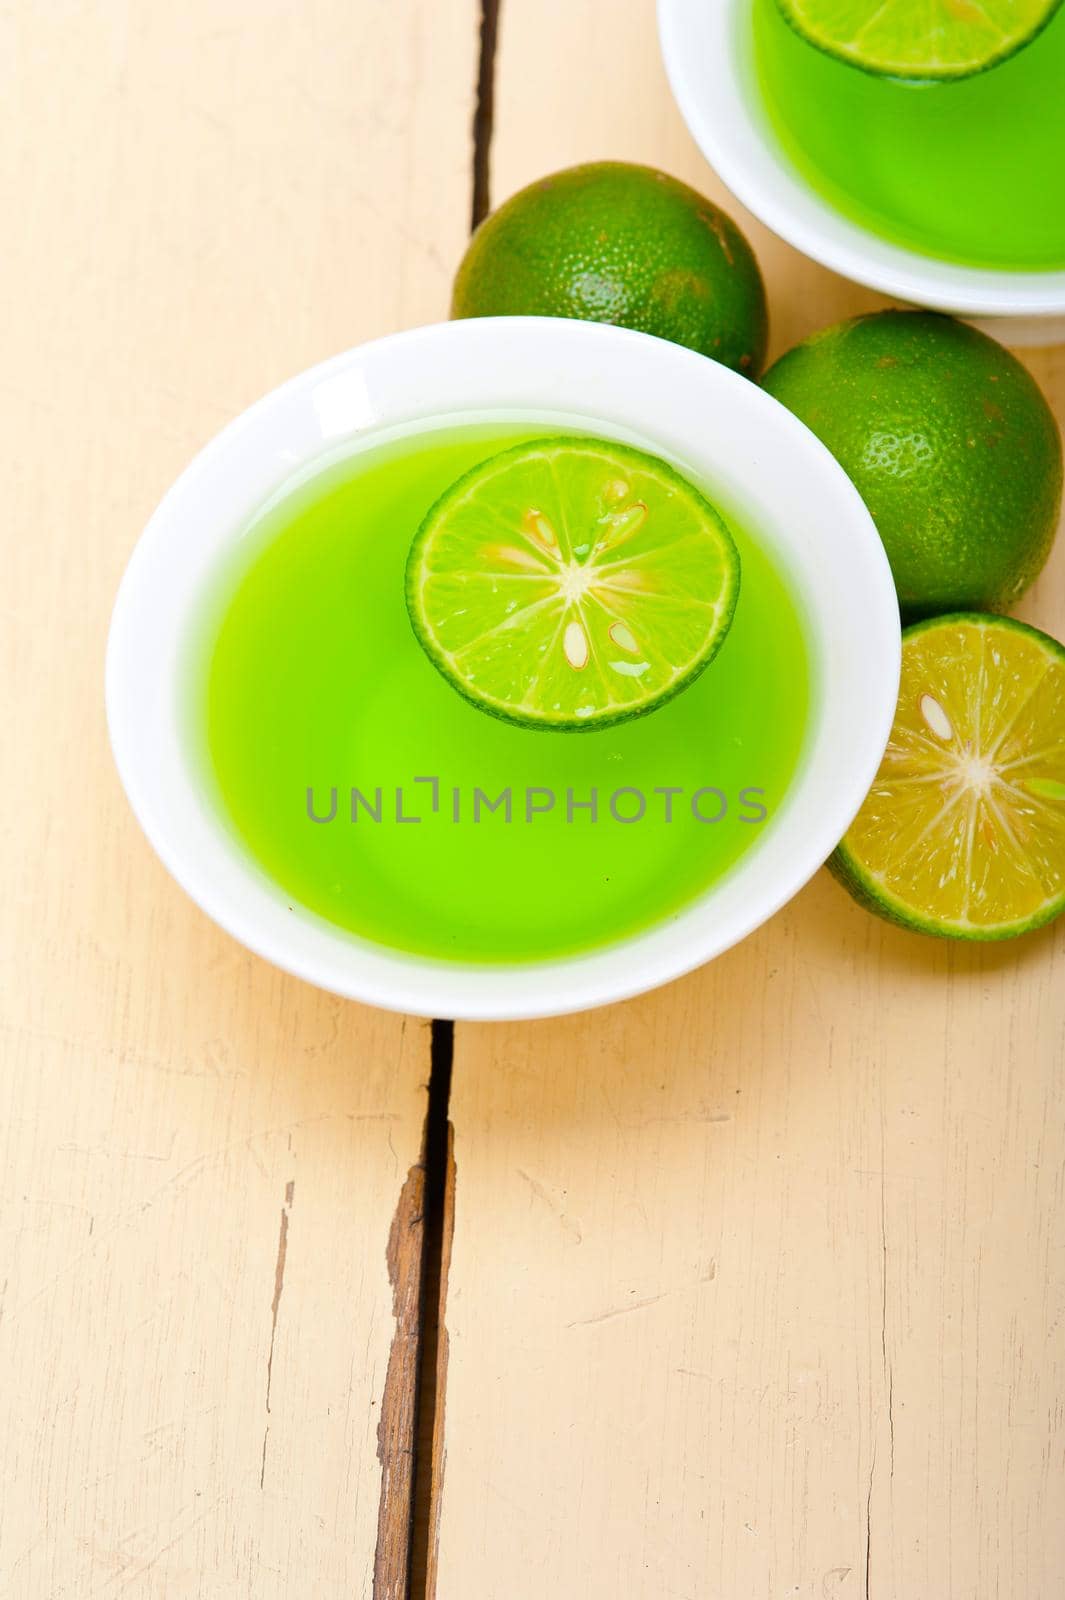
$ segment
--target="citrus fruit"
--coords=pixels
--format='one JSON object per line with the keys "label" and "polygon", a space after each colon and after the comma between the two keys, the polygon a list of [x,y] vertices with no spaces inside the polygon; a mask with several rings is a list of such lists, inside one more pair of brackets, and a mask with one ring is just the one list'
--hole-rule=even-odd
{"label": "citrus fruit", "polygon": [[479,708],[507,720],[539,728],[588,729],[649,712],[695,679],[715,654],[730,625],[739,587],[739,558],[728,530],[715,508],[668,464],[633,448],[592,438],[559,437],[518,445],[479,465],[450,488],[430,510],[413,541],[407,564],[407,604],[413,627],[429,658],[449,682]]}
{"label": "citrus fruit", "polygon": [[966,613],[921,622],[904,633],[900,698],[891,737],[873,789],[829,865],[859,900],[889,919],[928,933],[968,939],[1005,939],[1042,925],[1065,909],[1065,647],[1038,630],[1011,619]]}
{"label": "citrus fruit", "polygon": [[915,616],[961,609],[996,610],[1009,606],[1030,585],[1046,561],[1056,529],[1062,486],[1062,446],[1057,424],[1038,386],[1021,363],[993,340],[967,325],[935,313],[887,311],[853,319],[819,333],[778,359],[763,379],[764,388],[800,417],[834,454],[862,494],[887,550],[903,611]]}
{"label": "citrus fruit", "polygon": [[807,42],[872,74],[920,80],[951,80],[981,72],[1013,55],[1039,33],[1058,9],[1061,0],[929,0],[915,6],[912,0],[776,0],[786,19]]}
{"label": "citrus fruit", "polygon": [[455,318],[502,315],[545,315],[611,323],[675,341],[754,377],[762,369],[767,335],[766,297],[758,265],[744,235],[724,212],[686,185],[661,172],[638,165],[606,161],[575,167],[545,178],[519,191],[478,227],[457,272],[451,312]]}

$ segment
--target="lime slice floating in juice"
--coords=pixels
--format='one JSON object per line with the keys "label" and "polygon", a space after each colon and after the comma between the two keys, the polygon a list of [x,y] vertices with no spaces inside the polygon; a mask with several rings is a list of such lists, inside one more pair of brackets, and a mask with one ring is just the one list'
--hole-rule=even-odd
{"label": "lime slice floating in juice", "polygon": [[649,454],[612,442],[582,437],[558,437],[522,444],[484,462],[450,488],[431,509],[413,541],[407,565],[407,605],[415,632],[433,663],[450,683],[479,708],[507,720],[544,729],[589,729],[646,713],[688,685],[710,662],[730,626],[739,588],[739,556],[719,512],[672,467]]}
{"label": "lime slice floating in juice", "polygon": [[1065,909],[1065,648],[1047,635],[1013,620],[978,614],[959,614],[916,624],[904,634],[900,700],[889,744],[872,791],[830,865],[857,898],[890,919],[929,933],[969,939],[1006,939],[1046,923]]}
{"label": "lime slice floating in juice", "polygon": [[1055,14],[1062,0],[921,0],[920,5],[911,0],[777,0],[786,19],[807,42],[872,74],[916,80],[949,80],[972,75],[1000,63],[1032,40]]}

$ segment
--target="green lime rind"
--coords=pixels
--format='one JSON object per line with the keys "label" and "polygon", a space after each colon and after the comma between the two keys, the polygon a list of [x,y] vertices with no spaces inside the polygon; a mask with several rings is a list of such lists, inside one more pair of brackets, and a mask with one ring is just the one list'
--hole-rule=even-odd
{"label": "green lime rind", "polygon": [[454,689],[479,710],[521,727],[571,732],[599,729],[651,713],[689,686],[708,667],[728,633],[740,590],[740,558],[725,522],[711,503],[668,463],[630,446],[586,436],[558,436],[522,444],[481,463],[451,486],[429,510],[413,540],[406,565],[406,603],[413,630],[431,662]]}
{"label": "green lime rind", "polygon": [[[861,906],[894,925],[935,937],[970,942],[1002,942],[1045,927],[1065,911],[1065,890],[1050,897],[1032,914],[983,925],[930,916],[887,888],[851,845],[852,827],[826,864],[832,874]],[[1039,646],[1065,673],[1065,646],[1041,630],[1013,618],[968,611],[920,620],[903,630],[903,646],[920,635],[961,625],[1014,633]],[[1065,781],[1052,784],[1055,793],[1065,799]],[[1065,724],[1060,731],[1060,746],[1065,750]]]}
{"label": "green lime rind", "polygon": [[451,313],[454,318],[521,315],[560,317],[613,324],[679,343],[754,379],[761,372],[767,347],[768,315],[765,289],[758,263],[744,234],[727,213],[679,180],[645,166],[612,161],[582,164],[541,178],[510,197],[479,225],[465,252],[454,280]]}
{"label": "green lime rind", "polygon": [[939,313],[890,310],[858,316],[821,331],[781,356],[761,380],[764,389],[798,416],[828,447],[853,482],[875,522],[890,561],[903,615],[907,621],[954,612],[1010,610],[1045,565],[1058,527],[1063,481],[1062,439],[1055,415],[1031,374],[1016,357],[979,330]]}
{"label": "green lime rind", "polygon": [[975,76],[1003,63],[1033,41],[1054,17],[1063,0],[981,0],[980,4],[959,5],[956,0],[924,0],[917,22],[913,0],[776,0],[785,20],[804,40],[822,52],[870,74],[919,82],[949,82]]}

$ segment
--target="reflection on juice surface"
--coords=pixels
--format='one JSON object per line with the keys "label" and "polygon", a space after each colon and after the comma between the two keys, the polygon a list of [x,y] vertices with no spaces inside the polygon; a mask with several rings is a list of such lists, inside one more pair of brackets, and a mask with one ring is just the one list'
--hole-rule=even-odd
{"label": "reflection on juice surface", "polygon": [[778,142],[812,188],[852,220],[890,240],[933,257],[964,265],[1012,270],[1065,269],[1065,207],[1062,203],[1062,174],[1065,169],[1065,9],[1059,12],[1043,33],[1011,59],[977,76],[949,83],[915,84],[877,77],[828,56],[801,39],[784,20],[774,0],[753,0],[752,26],[742,43],[748,71]]}
{"label": "reflection on juice surface", "polygon": [[[801,759],[809,713],[810,653],[795,599],[755,534],[729,519],[744,564],[735,621],[718,655],[698,682],[648,716],[594,732],[546,732],[509,725],[471,706],[436,672],[413,635],[404,600],[404,565],[411,540],[428,507],[458,476],[500,449],[560,429],[531,422],[431,425],[326,469],[267,508],[252,525],[206,595],[190,650],[189,721],[206,788],[247,851],[285,893],[335,924],[389,946],[446,959],[496,961],[544,958],[610,943],[671,915],[723,875],[771,826]],[[322,820],[308,817],[307,789]]]}

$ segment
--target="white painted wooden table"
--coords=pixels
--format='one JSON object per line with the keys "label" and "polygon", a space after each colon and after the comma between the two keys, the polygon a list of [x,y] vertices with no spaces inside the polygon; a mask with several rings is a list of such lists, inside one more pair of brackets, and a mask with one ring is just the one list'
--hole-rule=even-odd
{"label": "white painted wooden table", "polygon": [[[429,1026],[336,1002],[273,972],[214,930],[169,881],[136,830],[110,767],[101,706],[102,654],[111,597],[137,532],[168,481],[218,426],[284,376],[362,338],[446,315],[450,277],[469,228],[478,70],[494,64],[494,136],[479,122],[495,200],[558,165],[609,155],[659,165],[724,198],[681,126],[658,65],[651,0],[503,0],[494,63],[482,62],[475,0],[187,0],[180,8],[125,0],[19,1],[0,10],[0,167],[4,188],[2,406],[6,576],[0,671],[5,707],[0,1215],[0,1596],[14,1600],[255,1596],[259,1600],[394,1600],[407,1593],[415,1387],[421,1291],[421,1152],[430,1066]],[[868,919],[824,875],[765,930],[711,967],[643,1001],[555,1024],[456,1028],[447,1215],[430,1226],[430,1264],[446,1242],[434,1468],[425,1393],[413,1593],[445,1600],[778,1600],[1057,1600],[1065,1587],[1063,930],[997,951],[928,944]],[[796,256],[728,202],[748,230],[770,282],[775,349],[875,300]],[[1065,540],[1022,613],[1065,635]],[[1065,416],[1065,350],[1026,357]]]}

